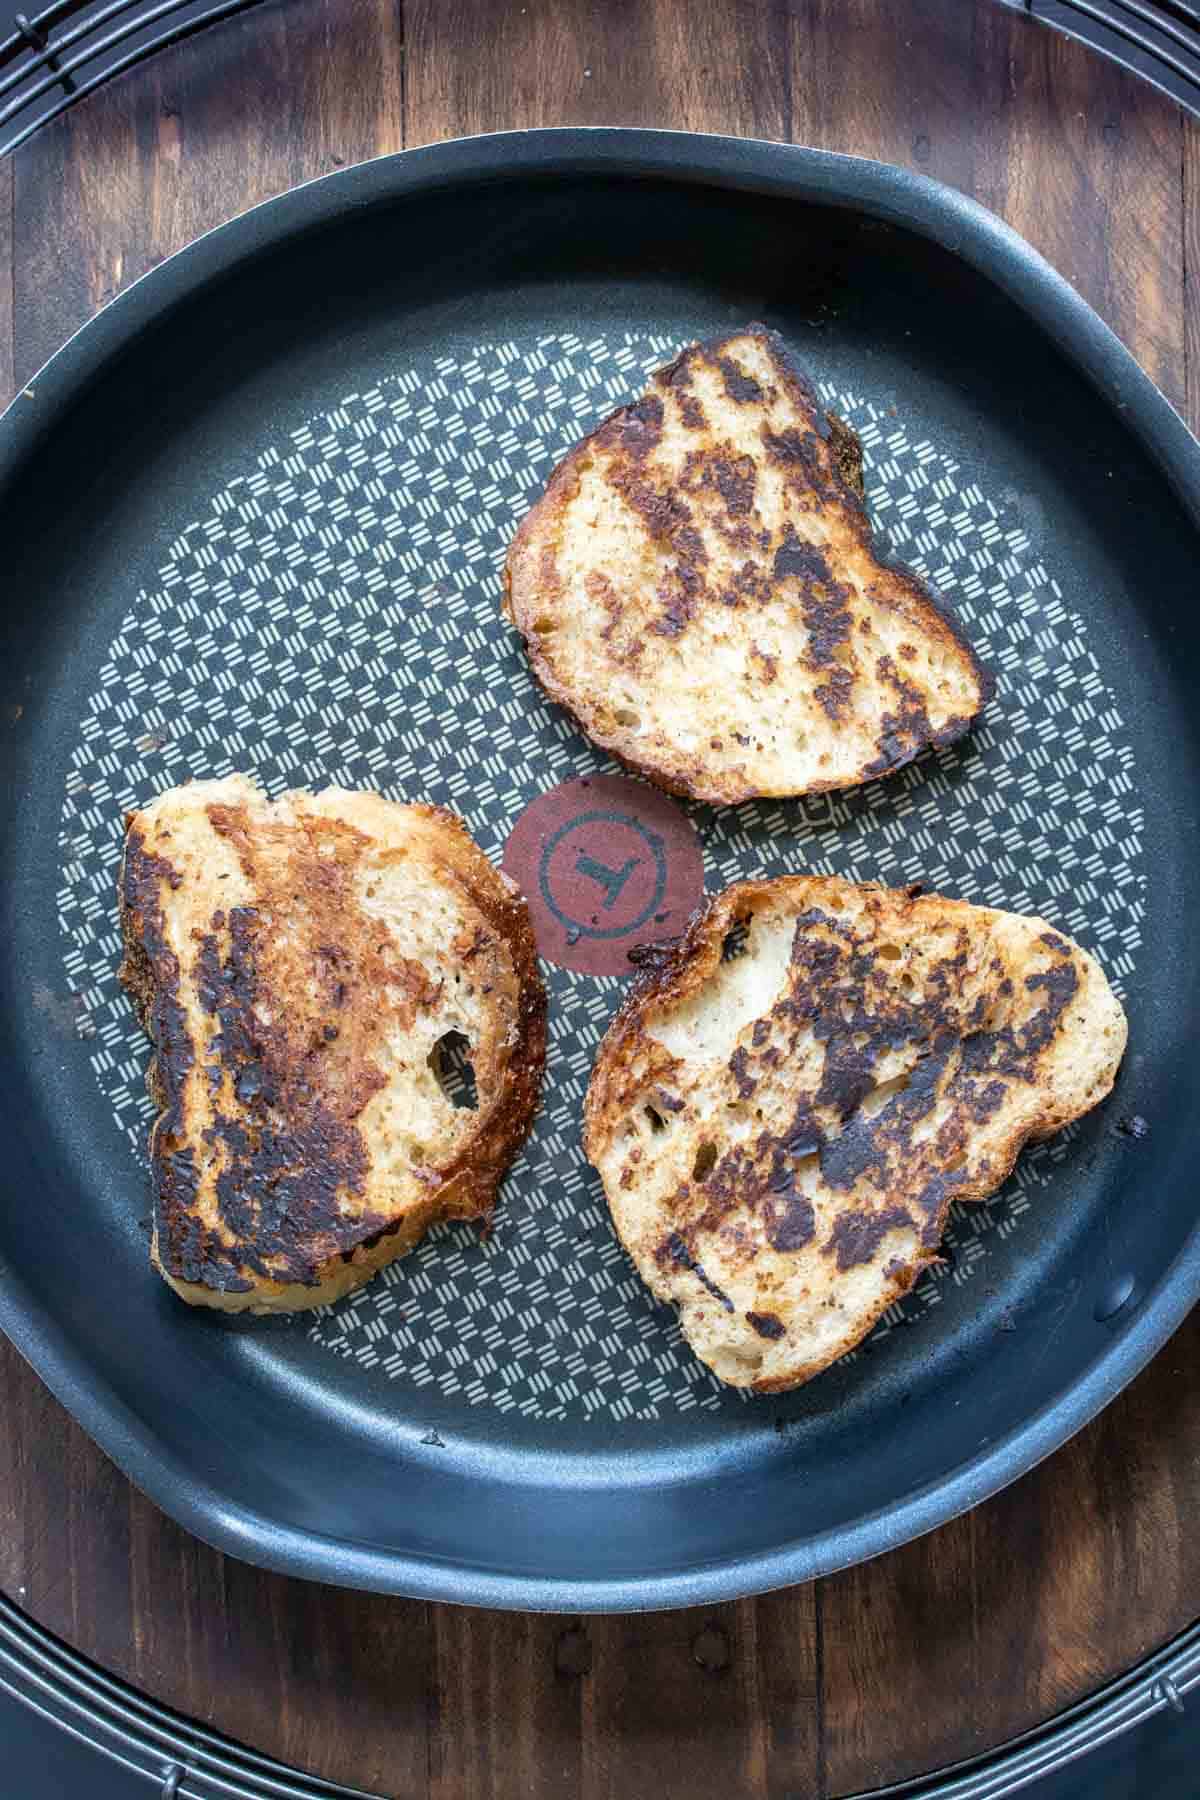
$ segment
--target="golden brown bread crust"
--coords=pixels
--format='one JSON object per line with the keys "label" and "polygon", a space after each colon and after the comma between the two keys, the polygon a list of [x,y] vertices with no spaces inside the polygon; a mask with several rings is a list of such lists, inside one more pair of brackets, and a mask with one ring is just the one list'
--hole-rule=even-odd
{"label": "golden brown bread crust", "polygon": [[[694,915],[680,941],[652,958],[610,1026],[596,1059],[585,1106],[585,1150],[602,1175],[614,1222],[642,1277],[657,1295],[678,1305],[688,1341],[721,1378],[764,1394],[799,1385],[855,1345],[935,1257],[952,1201],[984,1200],[1007,1178],[1024,1143],[1051,1135],[1102,1099],[1111,1087],[1125,1044],[1124,1015],[1093,958],[1044,922],[952,901],[813,876],[733,884]],[[750,932],[744,958],[774,963],[757,988],[754,969],[722,958],[734,927]]]}
{"label": "golden brown bread crust", "polygon": [[[520,633],[539,683],[597,744],[668,791],[717,803],[736,803],[756,795],[824,791],[871,780],[963,735],[991,693],[991,682],[955,622],[917,575],[877,557],[862,496],[861,447],[849,425],[825,412],[776,333],[754,326],[688,349],[652,378],[648,395],[613,414],[568,454],[514,537],[506,563],[504,609]],[[772,709],[806,727],[808,750],[760,741]],[[700,381],[722,382],[719,416],[699,405]],[[674,716],[662,695],[679,682]],[[601,490],[601,512],[580,497]],[[748,359],[774,384],[747,375]]]}
{"label": "golden brown bread crust", "polygon": [[[354,1288],[445,1218],[489,1218],[498,1184],[537,1110],[545,1046],[545,1000],[526,903],[478,850],[455,815],[434,807],[397,807],[372,794],[290,795],[273,809],[250,783],[238,777],[162,795],[151,809],[129,815],[119,889],[125,955],[119,973],[154,1047],[147,1083],[159,1112],[150,1139],[155,1221],[153,1260],[183,1298],[227,1310],[284,1311],[324,1303]],[[476,1113],[459,1113],[437,1088],[427,1052],[444,1028],[472,1022],[472,1059],[479,1096]],[[432,1141],[414,1148],[390,1101],[399,1081],[407,1084],[400,1109],[422,1107]],[[448,943],[419,919],[423,903],[446,912]],[[410,883],[389,913],[388,883]]]}

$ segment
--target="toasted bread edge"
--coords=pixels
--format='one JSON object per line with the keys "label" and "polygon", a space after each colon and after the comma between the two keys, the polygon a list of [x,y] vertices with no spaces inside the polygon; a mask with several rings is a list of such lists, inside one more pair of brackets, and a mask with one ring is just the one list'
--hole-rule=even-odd
{"label": "toasted bread edge", "polygon": [[[613,1067],[642,1032],[650,1010],[677,1004],[696,992],[719,965],[723,943],[739,911],[785,888],[804,893],[810,904],[819,904],[822,890],[862,885],[822,876],[783,876],[734,883],[706,901],[692,914],[681,936],[670,945],[655,946],[658,953],[644,965],[610,1024],[597,1051],[585,1101],[584,1150],[594,1167]],[[936,1212],[936,1234],[940,1242],[953,1202],[978,1203],[990,1197],[1009,1177],[1024,1146],[1049,1137],[1102,1102],[1111,1091],[1122,1061],[1127,1038],[1127,1019],[1101,968],[1089,952],[1053,925],[1033,915],[1023,916],[1064,938],[1074,953],[1099,974],[1122,1026],[1120,1046],[1102,1083],[1076,1103],[1050,1104],[1024,1128],[1016,1130],[994,1155],[988,1179],[947,1192]],[[764,1395],[792,1390],[803,1385],[861,1342],[891,1305],[911,1291],[926,1266],[941,1260],[933,1249],[919,1255],[888,1283],[879,1300],[834,1352],[783,1377],[757,1379],[745,1385],[746,1391]],[[926,892],[919,897],[957,910],[996,911]],[[660,1300],[674,1305],[672,1296],[635,1262],[637,1274]],[[880,892],[910,906],[918,898],[904,890],[880,888]]]}
{"label": "toasted bread edge", "polygon": [[491,864],[458,815],[441,806],[411,803],[453,831],[457,853],[455,872],[488,922],[509,947],[520,996],[514,1045],[507,1079],[486,1121],[479,1121],[489,1140],[482,1159],[478,1142],[451,1168],[420,1210],[409,1214],[394,1230],[315,1265],[313,1283],[260,1282],[252,1294],[225,1291],[182,1279],[165,1266],[158,1251],[160,1137],[168,1123],[170,1083],[162,1044],[153,1028],[153,1010],[161,987],[144,941],[145,925],[127,892],[126,864],[139,813],[126,813],[124,843],[118,877],[119,919],[124,953],[117,975],[152,1046],[145,1082],[157,1115],[150,1129],[149,1148],[155,1198],[150,1257],[158,1273],[186,1302],[224,1312],[281,1313],[309,1310],[336,1301],[365,1283],[383,1267],[410,1251],[432,1226],[449,1219],[478,1220],[489,1226],[501,1180],[532,1126],[540,1098],[545,1059],[547,998],[538,967],[536,943],[527,903],[514,884]]}
{"label": "toasted bread edge", "polygon": [[[754,798],[780,798],[794,792],[814,793],[843,790],[863,782],[817,779],[785,794],[767,793],[756,785],[685,778],[653,761],[630,754],[613,734],[595,730],[579,713],[568,688],[559,680],[523,600],[525,590],[536,597],[557,582],[554,553],[545,543],[578,487],[580,467],[591,453],[593,441],[629,413],[635,402],[628,402],[602,419],[556,466],[544,491],[517,528],[507,553],[502,578],[501,611],[520,635],[534,675],[551,701],[562,708],[582,734],[627,768],[670,794],[718,805],[735,805]],[[889,776],[929,749],[943,749],[967,736],[995,691],[995,680],[979,658],[949,606],[906,565],[879,553],[865,499],[862,444],[852,426],[823,407],[811,382],[778,333],[759,322],[688,346],[647,380],[668,379],[696,351],[715,353],[748,334],[763,338],[784,382],[795,391],[804,410],[811,410],[833,444],[834,462],[848,513],[858,521],[860,540],[876,565],[904,585],[930,634],[967,661],[979,691],[975,711],[933,734],[884,773]]]}

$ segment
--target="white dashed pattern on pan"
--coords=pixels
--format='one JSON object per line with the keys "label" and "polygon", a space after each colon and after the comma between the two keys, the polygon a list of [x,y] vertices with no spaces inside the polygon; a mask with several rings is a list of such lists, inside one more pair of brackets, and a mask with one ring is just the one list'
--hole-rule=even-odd
{"label": "white dashed pattern on pan", "polygon": [[[65,965],[98,1082],[135,1157],[145,1163],[147,1046],[116,983],[115,883],[124,811],[185,778],[252,770],[271,791],[333,782],[453,805],[497,862],[513,820],[539,791],[607,764],[541,696],[497,607],[500,563],[513,528],[564,451],[678,347],[663,337],[584,342],[570,335],[479,346],[466,361],[390,375],[300,428],[217,491],[122,622],[97,675],[71,760],[62,814],[60,913]],[[802,869],[926,886],[968,899],[1044,914],[1098,953],[1120,992],[1134,969],[1143,923],[1142,812],[1130,740],[1077,617],[1002,501],[964,480],[956,465],[870,399],[824,387],[823,400],[856,427],[865,446],[870,507],[883,540],[946,595],[998,680],[998,695],[969,741],[850,795],[695,812],[710,888],[752,873]],[[467,1227],[444,1227],[359,1293],[307,1321],[317,1344],[414,1387],[539,1417],[655,1418],[667,1411],[724,1405],[723,1392],[684,1348],[670,1313],[652,1302],[614,1240],[597,1182],[581,1156],[579,1117],[595,1045],[616,1004],[621,983],[548,969],[551,1024],[544,1111],[507,1182],[489,1242]],[[1000,1197],[952,1218],[953,1265],[926,1276],[904,1307],[909,1318],[938,1304],[942,1283],[976,1277],[992,1234],[1017,1232],[1064,1149],[1061,1140],[1026,1155]]]}

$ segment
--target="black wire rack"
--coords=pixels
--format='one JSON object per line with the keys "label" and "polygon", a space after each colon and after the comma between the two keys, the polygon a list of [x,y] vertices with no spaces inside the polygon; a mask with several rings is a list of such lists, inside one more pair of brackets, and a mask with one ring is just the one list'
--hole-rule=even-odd
{"label": "black wire rack", "polygon": [[[181,42],[259,3],[254,0],[159,0],[58,0],[33,15],[16,13],[13,32],[0,43],[0,156],[14,151],[42,127],[97,88],[160,51]],[[0,27],[9,22],[0,15]]]}
{"label": "black wire rack", "polygon": [[[66,1646],[0,1595],[0,1697],[6,1693],[50,1725],[98,1755],[121,1776],[118,1791],[157,1800],[371,1800],[370,1796],[316,1779],[247,1750],[152,1701]],[[69,1790],[73,1800],[87,1800],[87,1761],[79,1786]],[[0,1776],[0,1789],[8,1800],[19,1798]],[[59,1791],[55,1786],[38,1786],[39,1795]]]}
{"label": "black wire rack", "polygon": [[1089,44],[1153,84],[1192,111],[1200,115],[1200,6],[1187,0],[1008,0],[1039,20]]}

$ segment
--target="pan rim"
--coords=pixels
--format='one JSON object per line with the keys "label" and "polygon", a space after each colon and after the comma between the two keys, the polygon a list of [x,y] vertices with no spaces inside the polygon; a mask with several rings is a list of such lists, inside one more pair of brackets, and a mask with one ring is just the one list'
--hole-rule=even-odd
{"label": "pan rim", "polygon": [[[524,130],[464,138],[367,161],[310,181],[217,226],[142,276],[78,330],[0,414],[0,488],[93,376],[177,300],[241,262],[360,207],[454,187],[538,176],[669,180],[858,210],[934,241],[989,278],[1038,326],[1121,416],[1162,472],[1192,522],[1200,526],[1200,447],[1175,409],[1095,312],[1031,246],[977,202],[924,176],[865,159],[762,140],[619,127]],[[1000,1490],[1053,1452],[1109,1403],[1167,1341],[1200,1295],[1200,1225],[1146,1294],[1126,1326],[1073,1383],[984,1451],[888,1507],[800,1541],[681,1569],[654,1568],[609,1579],[505,1571],[340,1539],[287,1524],[230,1501],[166,1448],[76,1354],[57,1318],[26,1292],[15,1270],[0,1261],[0,1327],[74,1417],[140,1489],[194,1534],[227,1553],[283,1574],[419,1598],[544,1611],[625,1611],[716,1602],[816,1578],[886,1551],[939,1526]]]}

